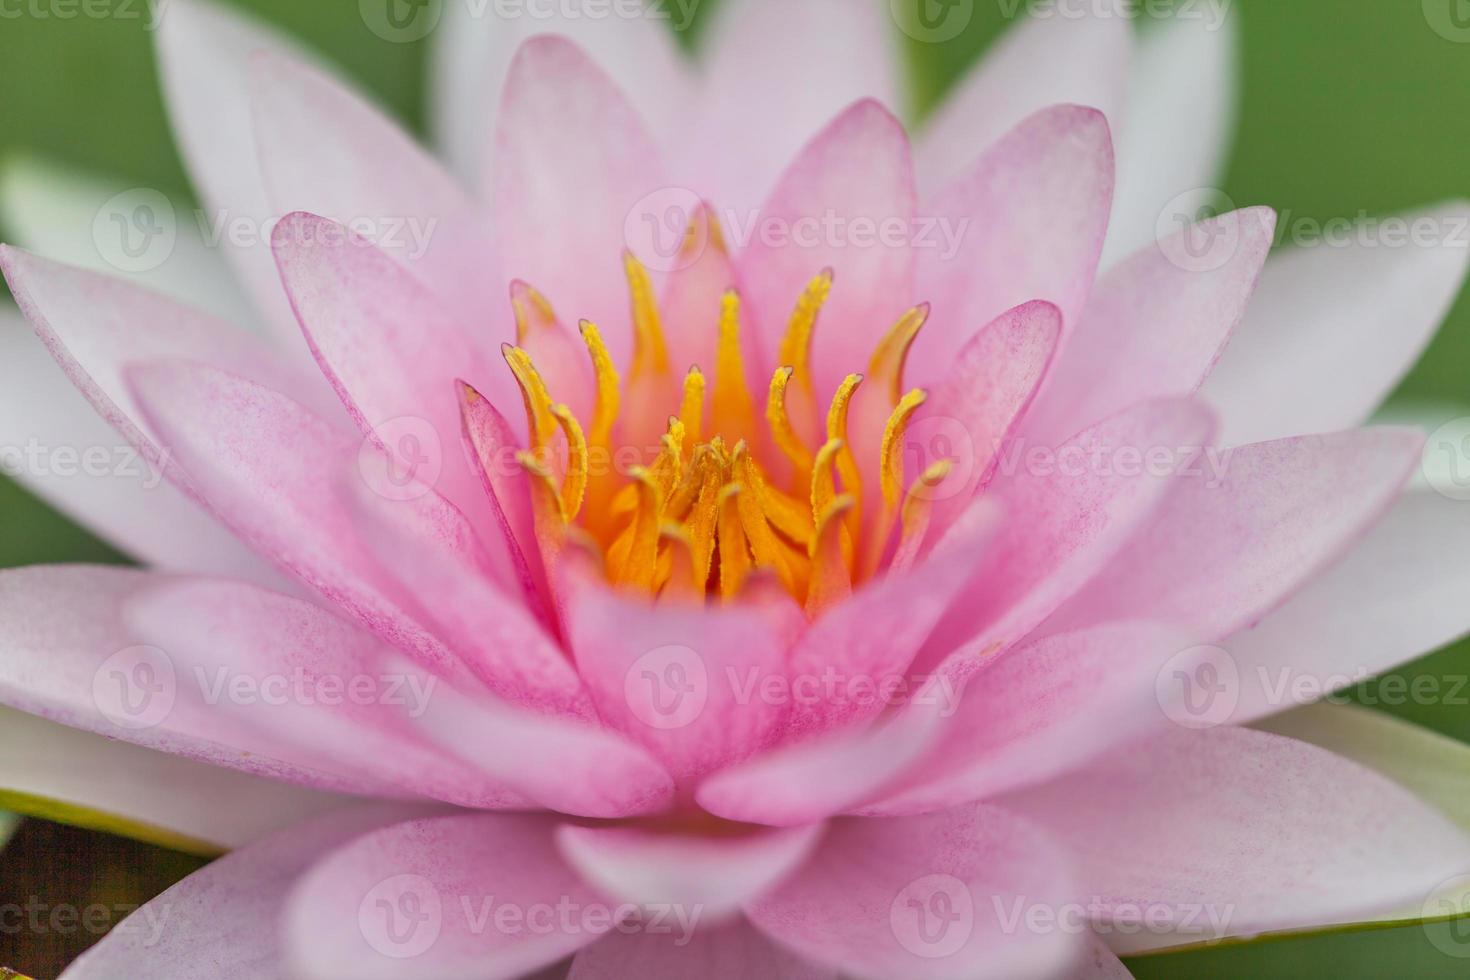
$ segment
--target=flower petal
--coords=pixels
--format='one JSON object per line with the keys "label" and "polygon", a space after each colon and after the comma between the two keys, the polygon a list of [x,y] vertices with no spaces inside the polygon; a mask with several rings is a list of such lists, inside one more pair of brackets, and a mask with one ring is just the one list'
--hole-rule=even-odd
{"label": "flower petal", "polygon": [[1052,105],[1073,104],[1094,107],[1115,125],[1122,119],[1133,40],[1129,18],[1119,15],[1118,7],[1099,2],[1068,10],[1065,15],[1053,7],[1049,16],[1030,10],[958,81],[921,128],[915,145],[922,189],[935,191],[961,176],[983,151],[1028,116]]}
{"label": "flower petal", "polygon": [[1009,908],[1023,914],[1027,906],[1054,909],[1072,897],[1070,873],[1048,840],[1027,824],[993,807],[969,807],[931,815],[887,820],[844,820],[833,823],[814,857],[775,894],[748,905],[747,914],[759,929],[808,958],[856,977],[949,978],[971,980],[1055,977],[1082,957],[1080,937],[1065,930],[1017,930],[1006,925]]}
{"label": "flower petal", "polygon": [[1099,111],[1075,106],[1053,106],[1027,118],[992,146],[959,178],[922,206],[921,214],[934,223],[942,239],[918,250],[918,296],[933,305],[934,319],[916,339],[907,369],[916,384],[931,384],[946,375],[954,357],[974,329],[1022,303],[1038,299],[1050,301],[1062,311],[1064,333],[1072,331],[1092,284],[1112,202],[1113,158],[1108,123]]}
{"label": "flower petal", "polygon": [[[346,975],[358,980],[400,980],[408,957],[419,975],[483,980],[517,977],[556,961],[593,941],[616,924],[609,914],[594,923],[582,914],[599,905],[598,896],[561,860],[554,843],[555,820],[537,815],[463,815],[412,821],[372,832],[328,854],[305,875],[286,902],[283,928],[289,963],[303,980],[335,980]],[[560,908],[571,908],[571,917],[556,915]]]}
{"label": "flower petal", "polygon": [[772,942],[742,920],[725,926],[701,928],[690,938],[676,933],[660,936],[644,930],[631,935],[615,933],[577,953],[566,980],[623,980],[632,976],[644,980],[684,980],[693,976],[706,980],[744,980],[755,977],[785,980],[838,980],[835,972],[805,961]]}
{"label": "flower petal", "polygon": [[[1447,877],[1470,868],[1470,837],[1400,787],[1373,772],[1310,745],[1266,733],[1229,727],[1203,731],[1179,730],[1113,755],[1061,780],[997,801],[1048,830],[1080,860],[1085,894],[1102,896],[1097,920],[1116,954],[1240,935],[1339,924],[1423,900]],[[1158,922],[1158,909],[1169,909],[1168,922]],[[1155,917],[1137,923],[1140,908]]]}
{"label": "flower petal", "polygon": [[[1247,316],[1201,392],[1221,412],[1223,445],[1238,445],[1297,434],[1332,431],[1363,423],[1417,359],[1456,299],[1470,262],[1470,204],[1457,202],[1363,229],[1346,247],[1298,247],[1269,262]],[[1403,222],[1401,247],[1393,248],[1389,222]]]}

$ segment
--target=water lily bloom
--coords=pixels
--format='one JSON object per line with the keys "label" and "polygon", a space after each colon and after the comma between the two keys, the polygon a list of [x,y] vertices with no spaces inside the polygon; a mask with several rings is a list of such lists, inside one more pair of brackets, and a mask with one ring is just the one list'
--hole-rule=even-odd
{"label": "water lily bloom", "polygon": [[[229,853],[148,904],[68,969],[67,980],[220,977],[802,977],[1123,977],[1117,954],[1415,912],[1445,879],[1470,870],[1470,829],[1444,810],[1442,774],[1470,752],[1340,705],[1264,720],[1447,642],[1470,627],[1470,511],[1411,480],[1424,440],[1415,429],[1360,427],[1425,346],[1466,271],[1464,241],[1296,250],[1268,263],[1276,216],[1254,207],[1175,227],[1168,216],[1212,181],[1230,119],[1230,31],[1184,18],[1135,41],[1130,20],[1109,13],[1031,18],[1008,35],[924,124],[907,128],[889,5],[865,0],[726,0],[694,58],[654,15],[593,19],[579,4],[501,19],[453,4],[438,29],[440,163],[296,44],[204,0],[176,0],[157,34],[164,95],[203,206],[193,214],[136,192],[94,219],[84,182],[25,167],[6,178],[5,207],[30,250],[6,246],[0,265],[34,333],[5,332],[4,442],[41,447],[21,476],[143,567],[32,567],[0,573],[0,746],[0,785],[113,828]],[[96,472],[68,478],[46,447],[117,447]],[[1470,208],[1452,203],[1418,219],[1452,232]]]}

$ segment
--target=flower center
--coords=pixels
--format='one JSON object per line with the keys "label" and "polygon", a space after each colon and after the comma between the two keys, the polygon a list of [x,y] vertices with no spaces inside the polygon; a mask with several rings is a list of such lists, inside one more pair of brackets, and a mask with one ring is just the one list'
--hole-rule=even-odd
{"label": "flower center", "polygon": [[[820,419],[810,360],[812,336],[834,284],[830,270],[813,277],[794,305],[763,400],[752,394],[742,350],[742,299],[731,289],[720,300],[713,386],[697,364],[679,382],[671,373],[661,317],[648,271],[629,253],[623,257],[634,316],[634,354],[627,378],[621,378],[595,324],[584,320],[579,327],[595,380],[595,400],[586,426],[568,406],[555,400],[525,345],[537,329],[560,329],[548,300],[523,283],[513,289],[519,343],[502,349],[523,395],[531,446],[515,458],[530,479],[537,537],[544,559],[553,564],[563,547],[580,545],[600,560],[608,581],[673,601],[737,600],[763,577],[773,576],[813,617],[881,569],[912,563],[925,536],[931,490],[952,468],[948,460],[930,466],[904,491],[903,432],[927,395],[920,388],[901,394],[905,356],[928,315],[927,305],[913,308],[888,332],[870,358],[867,375],[850,374],[842,381]],[[854,426],[866,427],[876,451],[870,463],[878,488],[864,508],[864,473],[849,433]],[[764,429],[756,424],[758,402],[764,403]],[[644,434],[648,449],[631,449]]]}

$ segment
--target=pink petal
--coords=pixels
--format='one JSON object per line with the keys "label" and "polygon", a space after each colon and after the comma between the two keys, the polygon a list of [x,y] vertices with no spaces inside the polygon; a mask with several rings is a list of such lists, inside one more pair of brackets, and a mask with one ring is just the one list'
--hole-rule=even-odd
{"label": "pink petal", "polygon": [[1122,117],[1132,45],[1130,21],[1104,4],[1090,4],[1073,9],[1068,16],[1023,16],[948,93],[921,130],[915,145],[922,186],[927,190],[940,188],[959,176],[990,145],[1032,113],[1057,104],[1075,104],[1095,107],[1116,125]]}
{"label": "pink petal", "polygon": [[[1175,472],[1190,460],[1192,450],[1207,443],[1213,425],[1209,413],[1198,404],[1182,401],[1147,402],[1099,423],[1054,453],[1033,454],[1031,446],[1019,446],[1004,455],[990,490],[1005,510],[1002,528],[953,613],[942,620],[913,666],[915,670],[931,670],[948,660],[951,666],[975,662],[1021,639],[1106,565],[1151,517],[1171,488]],[[1168,456],[1153,467],[1094,466],[1089,460],[1125,458],[1154,448],[1168,450]]]}
{"label": "pink petal", "polygon": [[521,976],[583,947],[614,927],[609,907],[562,862],[553,842],[554,821],[542,816],[466,815],[414,821],[375,831],[329,853],[304,876],[285,904],[284,929],[288,963],[303,980],[378,980],[400,980],[408,961],[417,975],[495,980]]}
{"label": "pink petal", "polygon": [[931,750],[911,767],[909,776],[876,803],[859,808],[863,814],[889,815],[928,812],[982,799],[1052,778],[1143,735],[1155,733],[1169,723],[1157,700],[1156,680],[1166,661],[1185,647],[1178,630],[1147,623],[1118,623],[1022,643],[1003,654],[968,679],[952,717],[946,718]]}
{"label": "pink petal", "polygon": [[[1271,244],[1276,219],[1271,209],[1257,208],[1209,219],[1142,250],[1101,278],[1048,379],[1046,392],[1027,416],[1023,429],[1028,438],[1053,445],[1104,417],[1143,399],[1190,396],[1198,389],[1245,312]],[[1192,241],[1207,249],[1208,260],[1194,263],[1188,245]]]}
{"label": "pink petal", "polygon": [[995,808],[971,807],[931,815],[887,820],[844,820],[833,824],[813,859],[775,894],[748,906],[747,913],[757,928],[806,957],[857,977],[953,978],[969,980],[1057,977],[1081,957],[1079,936],[1065,930],[1017,929],[1008,917],[1032,908],[1055,909],[1072,897],[1070,874],[1050,842],[1028,825]]}
{"label": "pink petal", "polygon": [[[1333,234],[1354,236],[1345,247],[1298,247],[1269,263],[1249,313],[1203,389],[1203,396],[1221,411],[1224,445],[1236,445],[1304,433],[1331,431],[1362,424],[1415,363],[1459,293],[1470,258],[1470,204],[1458,202],[1350,231],[1338,228]],[[1403,222],[1396,233],[1391,221]]]}
{"label": "pink petal", "polygon": [[1062,608],[1047,626],[1048,632],[1133,616],[1145,616],[1188,626],[1200,642],[1212,642],[1254,622],[1301,587],[1382,518],[1400,492],[1424,439],[1414,430],[1382,428],[1283,440],[1238,448],[1183,475],[1155,517],[1101,575]]}
{"label": "pink petal", "polygon": [[[914,252],[907,231],[899,240],[862,230],[859,221],[870,222],[877,231],[896,221],[910,230],[915,208],[912,166],[907,138],[900,123],[881,104],[867,99],[846,109],[800,150],[757,215],[726,231],[737,236],[753,235],[739,257],[738,266],[748,312],[745,326],[754,330],[768,376],[795,305],[809,281],[825,268],[835,272],[835,284],[814,333],[812,359],[818,399],[824,402],[846,374],[863,369],[880,339],[914,302]],[[852,224],[827,226],[833,216]]]}
{"label": "pink petal", "polygon": [[821,835],[820,823],[786,830],[758,830],[738,836],[699,837],[630,827],[562,826],[556,836],[562,855],[583,877],[609,896],[645,907],[667,906],[701,910],[704,921],[726,919],[746,901],[758,897],[791,873],[810,854]]}
{"label": "pink petal", "polygon": [[[1446,819],[1386,778],[1310,745],[1246,729],[1220,728],[1208,731],[1176,731],[1100,761],[1087,770],[1005,799],[1003,805],[1040,824],[1063,842],[1081,864],[1085,894],[1101,896],[1102,909],[1095,917],[1115,952],[1124,953],[1239,935],[1339,924],[1407,904],[1420,904],[1444,879],[1470,867],[1470,840]],[[1138,909],[1168,910],[1167,922],[1149,928],[1137,925]]]}
{"label": "pink petal", "polygon": [[512,279],[524,280],[545,295],[569,322],[587,318],[599,324],[615,363],[626,364],[631,350],[629,303],[621,256],[631,245],[629,227],[637,228],[639,202],[668,185],[659,153],[637,116],[612,83],[575,45],[562,38],[541,36],[522,45],[510,67],[496,130],[493,197],[495,233],[516,246],[505,262],[506,285]]}
{"label": "pink petal", "polygon": [[353,775],[286,738],[248,728],[206,702],[199,687],[180,677],[166,651],[151,648],[122,617],[123,605],[137,592],[175,579],[131,569],[72,566],[37,566],[0,572],[0,623],[6,624],[0,648],[0,703],[62,724],[214,765],[327,790],[380,794],[389,789],[380,782]]}
{"label": "pink petal", "polygon": [[1030,116],[984,153],[968,171],[920,209],[938,229],[931,247],[917,249],[919,297],[932,303],[936,315],[916,341],[909,362],[909,374],[917,384],[930,384],[946,375],[954,357],[974,329],[1022,303],[1043,298],[1061,309],[1065,332],[1072,331],[1090,290],[1107,225],[1113,185],[1113,156],[1108,124],[1101,112],[1076,106],[1055,106]]}
{"label": "pink petal", "polygon": [[161,894],[119,924],[64,972],[65,980],[116,980],[121,977],[146,977],[152,980],[195,980],[203,975],[220,980],[250,980],[285,975],[277,929],[280,908],[298,877],[320,854],[380,826],[416,816],[416,807],[378,805],[336,813],[290,829],[213,862]]}
{"label": "pink petal", "polygon": [[758,977],[785,980],[838,980],[835,972],[805,961],[773,943],[743,920],[725,926],[701,928],[689,938],[676,931],[664,936],[641,930],[631,935],[613,934],[577,953],[567,980],[624,980],[633,976],[642,980],[686,980],[692,976],[708,980],[744,980]]}

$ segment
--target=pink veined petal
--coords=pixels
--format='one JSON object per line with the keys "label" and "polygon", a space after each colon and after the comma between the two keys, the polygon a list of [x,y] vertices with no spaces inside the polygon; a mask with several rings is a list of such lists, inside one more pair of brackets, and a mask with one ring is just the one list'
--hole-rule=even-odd
{"label": "pink veined petal", "polygon": [[455,446],[460,426],[456,378],[467,377],[502,399],[514,397],[510,371],[404,268],[341,225],[301,212],[285,217],[272,236],[282,281],[321,368],[364,435],[390,452],[409,477],[437,489],[461,508],[482,531],[490,532],[496,525],[479,480]]}
{"label": "pink veined petal", "polygon": [[632,246],[630,227],[637,228],[639,203],[668,185],[659,152],[633,108],[579,47],[560,37],[540,36],[523,44],[512,61],[497,122],[492,196],[495,232],[504,241],[514,243],[514,252],[504,258],[505,285],[518,278],[539,290],[570,323],[586,318],[598,323],[616,365],[627,364],[632,347],[628,292],[621,255]]}
{"label": "pink veined petal", "polygon": [[1049,300],[1062,311],[1064,335],[1074,329],[1096,272],[1112,198],[1114,161],[1108,123],[1100,111],[1076,106],[1053,106],[1028,117],[987,150],[963,175],[921,205],[922,224],[933,222],[931,247],[918,249],[918,296],[934,305],[935,318],[917,338],[909,360],[909,375],[916,384],[931,385],[946,375],[955,355],[974,329],[1027,300]]}
{"label": "pink veined petal", "polygon": [[320,789],[382,795],[392,793],[388,786],[325,763],[305,747],[271,733],[251,730],[207,703],[190,676],[180,677],[166,651],[151,648],[123,618],[123,605],[140,590],[177,579],[132,569],[76,566],[39,566],[0,572],[0,622],[5,625],[0,647],[0,703],[65,725],[191,759]]}
{"label": "pink veined petal", "polygon": [[916,206],[910,150],[902,125],[879,103],[868,98],[845,109],[801,147],[758,213],[726,228],[736,241],[738,274],[744,289],[746,328],[753,331],[762,360],[750,381],[762,385],[778,365],[775,359],[796,303],[808,283],[825,268],[834,271],[834,285],[814,333],[811,357],[818,411],[846,374],[862,368],[882,337],[914,302],[914,252],[909,233],[897,240],[862,230],[862,222],[878,230],[897,221],[910,229]]}
{"label": "pink veined petal", "polygon": [[569,565],[565,613],[567,638],[603,723],[648,748],[682,784],[774,744],[791,710],[790,699],[770,696],[770,688],[782,689],[786,676],[786,652],[802,623],[796,608],[750,602],[727,608],[651,604],[644,598],[616,593],[589,569]]}
{"label": "pink veined petal", "polygon": [[[913,665],[915,670],[966,668],[1026,636],[1109,562],[1150,519],[1173,484],[1174,475],[1194,457],[1195,450],[1209,441],[1214,421],[1204,407],[1182,399],[1143,403],[1101,422],[1053,453],[1033,455],[1030,446],[1015,447],[1004,454],[990,491],[1002,505],[1007,519],[952,614],[943,619]],[[1151,448],[1168,454],[1153,467],[1111,465],[1114,459],[1145,456]]]}
{"label": "pink veined petal", "polygon": [[1043,16],[1025,13],[958,83],[920,128],[915,144],[921,187],[925,192],[936,191],[961,175],[986,148],[1032,113],[1057,104],[1085,105],[1099,109],[1116,128],[1122,120],[1133,40],[1130,20],[1106,4],[1089,4],[1066,15]]}
{"label": "pink veined petal", "polygon": [[748,900],[755,899],[790,874],[811,852],[822,835],[820,823],[790,829],[758,830],[738,836],[705,837],[644,830],[636,827],[564,826],[557,831],[557,843],[564,858],[599,890],[619,900],[647,907],[665,907],[697,910],[704,926],[730,917]]}
{"label": "pink veined petal", "polygon": [[576,953],[568,980],[687,980],[693,976],[705,980],[747,980],[752,977],[785,980],[837,980],[837,972],[806,961],[775,944],[743,920],[722,926],[700,928],[689,937],[674,929],[663,935],[642,929],[630,935],[617,932]]}
{"label": "pink veined petal", "polygon": [[910,767],[908,776],[875,803],[858,809],[865,816],[928,812],[991,797],[1024,786],[1039,783],[1170,724],[1157,699],[1156,679],[1166,661],[1185,647],[1179,630],[1150,623],[1117,623],[1018,644],[969,677],[954,709],[941,723],[940,734],[924,757]]}
{"label": "pink veined petal", "polygon": [[1228,0],[1203,0],[1188,11],[1160,19],[1140,34],[1128,78],[1127,100],[1117,129],[1119,169],[1115,205],[1103,262],[1105,267],[1155,239],[1160,215],[1195,214],[1200,206],[1212,204],[1229,154],[1239,96],[1238,33],[1235,15]]}
{"label": "pink veined petal", "polygon": [[508,980],[554,962],[592,942],[615,926],[609,907],[561,860],[554,843],[555,819],[537,815],[464,815],[418,820],[375,831],[331,852],[307,872],[285,903],[283,931],[288,963],[302,980],[399,980],[410,957],[415,973],[444,980]]}
{"label": "pink veined petal", "polygon": [[[294,41],[232,5],[209,0],[179,0],[170,4],[169,16],[160,20],[155,42],[163,93],[176,140],[203,205],[210,232],[221,236],[221,245],[244,282],[268,326],[285,351],[304,360],[305,350],[288,304],[284,300],[266,237],[268,229],[281,212],[272,212],[262,180],[251,119],[249,68],[252,54],[265,50],[309,58]],[[248,239],[231,235],[228,229],[237,221],[252,232]]]}
{"label": "pink veined petal", "polygon": [[977,493],[989,484],[1014,428],[1026,417],[1034,397],[1053,360],[1062,327],[1061,312],[1049,302],[1028,302],[995,318],[964,344],[905,432],[905,461],[913,461],[906,478],[912,482],[929,465],[946,458],[954,461],[951,475],[933,491],[929,535],[936,538],[962,514]]}
{"label": "pink veined petal", "polygon": [[414,818],[426,811],[423,807],[379,804],[340,811],[288,829],[209,864],[138,909],[79,958],[63,974],[65,980],[116,980],[121,977],[147,977],[151,980],[194,980],[205,975],[216,980],[255,980],[286,975],[277,925],[281,907],[298,876],[321,854],[379,827]]}
{"label": "pink veined petal", "polygon": [[858,978],[951,978],[955,980],[1037,980],[1059,976],[1082,956],[1081,938],[1069,930],[1018,930],[1012,917],[1031,908],[1056,909],[1074,897],[1070,871],[1052,843],[1028,824],[992,807],[968,807],[920,817],[834,821],[813,858],[774,894],[747,906],[747,913],[757,928],[806,957]]}
{"label": "pink veined petal", "polygon": [[405,610],[399,591],[381,577],[342,501],[341,479],[356,454],[363,479],[380,479],[389,462],[361,443],[331,427],[287,396],[223,371],[190,362],[166,362],[132,368],[128,375],[146,416],[213,512],[253,547],[281,565],[392,644],[438,672],[463,677],[467,668]]}
{"label": "pink veined petal", "polygon": [[[68,815],[67,821],[114,833],[122,832],[148,840],[185,838],[201,845],[201,849],[234,849],[320,813],[340,809],[356,801],[352,797],[323,792],[159,752],[59,724],[19,711],[0,707],[0,788],[81,809],[99,819],[94,826],[84,816]],[[137,830],[119,829],[119,822]]]}
{"label": "pink veined petal", "polygon": [[1398,497],[1423,444],[1423,435],[1411,429],[1378,428],[1260,443],[1206,456],[1205,465],[1183,475],[1156,515],[1102,573],[1059,610],[1045,628],[1049,632],[1142,615],[1186,626],[1197,642],[1210,643],[1250,625],[1292,595],[1383,517]]}
{"label": "pink veined petal", "polygon": [[1464,601],[1470,590],[1470,509],[1427,488],[1405,492],[1385,518],[1342,558],[1261,620],[1220,642],[1237,668],[1240,685],[1238,699],[1228,721],[1237,725],[1326,695],[1447,644],[1470,630],[1470,613]]}
{"label": "pink veined petal", "polygon": [[[1287,251],[1268,263],[1249,312],[1202,390],[1202,396],[1220,410],[1223,445],[1238,445],[1309,432],[1333,431],[1363,423],[1418,358],[1458,295],[1470,260],[1470,203],[1455,202],[1352,232],[1355,240],[1344,247],[1301,247]],[[1397,241],[1410,247],[1391,247],[1393,221],[1403,222]],[[1378,235],[1376,243],[1357,238],[1361,235]]]}
{"label": "pink veined petal", "polygon": [[[143,564],[173,571],[223,574],[268,584],[286,581],[269,564],[251,552],[185,494],[169,483],[88,402],[20,316],[0,311],[0,444],[20,451],[28,446],[76,448],[75,469],[63,469],[42,458],[33,464],[25,455],[11,459],[6,473],[47,502]],[[100,454],[107,472],[84,469],[83,462]]]}
{"label": "pink veined petal", "polygon": [[[1445,879],[1470,868],[1470,839],[1447,819],[1386,778],[1308,744],[1245,729],[1226,727],[1205,731],[1176,731],[1098,761],[1090,768],[997,802],[1047,829],[1080,863],[1084,893],[1102,897],[1096,920],[1104,929],[1113,952],[1123,954],[1232,936],[1340,924],[1425,899]],[[1149,928],[1137,922],[1139,910],[1169,909],[1168,921]]]}
{"label": "pink veined petal", "polygon": [[[1190,396],[1199,388],[1244,314],[1271,245],[1276,216],[1269,208],[1256,208],[1214,217],[1141,250],[1100,279],[1048,378],[1047,389],[1026,418],[1021,430],[1028,439],[1054,445],[1105,416],[1144,399]],[[1193,241],[1205,246],[1207,261],[1195,262],[1186,246]]]}
{"label": "pink veined petal", "polygon": [[737,209],[744,220],[774,185],[782,169],[809,138],[843,108],[861,99],[875,99],[890,107],[899,107],[900,63],[897,34],[882,5],[861,0],[810,0],[796,5],[782,0],[742,0],[722,5],[708,29],[709,46],[701,58],[703,68],[697,120],[681,166],[720,207]]}
{"label": "pink veined petal", "polygon": [[313,605],[243,585],[223,581],[193,580],[156,588],[129,598],[124,619],[139,638],[165,652],[180,678],[217,712],[253,731],[286,739],[324,768],[337,767],[410,795],[429,797],[464,806],[494,808],[525,804],[525,799],[507,786],[500,773],[485,774],[446,754],[419,733],[420,724],[450,683],[416,666],[364,630]]}
{"label": "pink veined petal", "polygon": [[487,184],[491,177],[489,135],[495,133],[502,93],[514,54],[525,41],[538,34],[562,35],[585,49],[589,56],[634,103],[664,145],[674,145],[683,132],[692,79],[674,35],[689,30],[689,7],[653,2],[642,3],[639,16],[626,17],[627,3],[613,11],[584,0],[565,0],[536,11],[492,5],[485,9],[457,3],[443,7],[443,19],[432,39],[430,121],[436,140],[460,177],[473,187]]}
{"label": "pink veined petal", "polygon": [[[326,216],[372,242],[380,250],[411,269],[466,323],[500,314],[502,327],[510,323],[502,296],[484,271],[493,262],[486,216],[438,163],[392,120],[326,73],[279,52],[260,51],[253,56],[249,74],[255,141],[272,214],[285,215],[302,210]],[[272,250],[278,250],[280,230],[272,234]]]}

